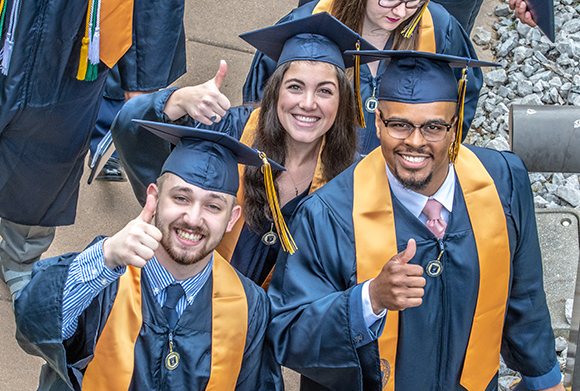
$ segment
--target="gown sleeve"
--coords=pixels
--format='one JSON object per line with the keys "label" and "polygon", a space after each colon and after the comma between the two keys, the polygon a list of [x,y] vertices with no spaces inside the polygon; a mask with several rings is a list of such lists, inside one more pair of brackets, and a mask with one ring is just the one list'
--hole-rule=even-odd
{"label": "gown sleeve", "polygon": [[521,373],[529,389],[541,389],[554,386],[562,380],[556,356],[554,338],[544,292],[542,260],[537,232],[532,193],[526,169],[518,157],[510,153],[502,153],[508,163],[512,180],[511,210],[517,237],[512,260],[512,280],[504,330],[502,353],[507,364]]}
{"label": "gown sleeve", "polygon": [[162,1],[136,0],[134,4],[133,29],[133,44],[119,61],[118,66],[121,76],[121,87],[126,91],[151,91],[166,87],[186,72],[185,32],[183,23],[184,9],[185,4],[183,0],[166,0]]}

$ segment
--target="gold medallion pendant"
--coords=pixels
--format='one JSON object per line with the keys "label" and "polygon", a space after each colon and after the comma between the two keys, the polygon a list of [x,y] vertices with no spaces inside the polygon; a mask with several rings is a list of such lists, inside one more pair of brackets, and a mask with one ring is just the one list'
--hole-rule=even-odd
{"label": "gold medallion pendant", "polygon": [[168,370],[172,370],[176,369],[179,365],[180,360],[180,356],[179,353],[173,351],[173,341],[169,342],[169,352],[166,357],[165,360],[165,366]]}

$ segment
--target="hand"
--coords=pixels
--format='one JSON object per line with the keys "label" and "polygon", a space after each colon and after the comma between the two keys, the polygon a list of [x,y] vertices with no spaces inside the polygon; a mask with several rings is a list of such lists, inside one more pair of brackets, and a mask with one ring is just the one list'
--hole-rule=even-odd
{"label": "hand", "polygon": [[202,84],[196,86],[186,87],[176,90],[167,101],[165,106],[164,111],[171,120],[175,120],[187,114],[203,124],[208,125],[219,122],[231,105],[229,99],[219,91],[227,74],[227,63],[221,59],[218,71],[214,78]]}
{"label": "hand", "polygon": [[148,94],[158,91],[159,90],[154,90],[150,91],[124,91],[125,102],[137,96],[141,95]]}
{"label": "hand", "polygon": [[510,0],[509,3],[510,8],[515,11],[515,15],[521,22],[526,24],[532,27],[536,27],[536,23],[533,21],[531,13],[527,9],[527,4],[522,0]]}
{"label": "hand", "polygon": [[155,213],[156,203],[155,199],[153,195],[148,195],[144,209],[137,218],[131,221],[120,231],[112,237],[106,240],[103,245],[103,249],[106,266],[112,269],[118,266],[123,266],[132,265],[141,268],[152,258],[162,238],[162,233],[158,228],[150,224],[150,222]]}
{"label": "hand", "polygon": [[404,309],[421,305],[426,281],[423,276],[423,268],[418,265],[408,263],[414,256],[416,252],[416,243],[414,239],[409,239],[406,249],[392,257],[384,266],[379,275],[370,283],[369,290],[371,303],[375,314],[379,314],[385,309],[393,311],[399,311]]}

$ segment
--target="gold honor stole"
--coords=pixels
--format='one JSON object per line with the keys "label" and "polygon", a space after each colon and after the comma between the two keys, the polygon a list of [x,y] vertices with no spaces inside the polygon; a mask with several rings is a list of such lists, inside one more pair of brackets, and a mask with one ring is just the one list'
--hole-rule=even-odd
{"label": "gold honor stole", "polygon": [[101,6],[100,25],[100,36],[101,44],[99,48],[99,58],[111,69],[130,47],[132,43],[133,0],[102,0]]}
{"label": "gold honor stole", "polygon": [[[436,53],[436,47],[433,20],[430,10],[426,8],[421,19],[419,31],[419,46],[414,50],[426,52]],[[323,12],[327,12],[331,14],[331,11],[334,0],[320,0],[313,10],[313,14]]]}
{"label": "gold honor stole", "polygon": [[[481,162],[471,150],[464,147],[460,149],[455,169],[463,193],[475,240],[479,261],[480,278],[477,302],[461,377],[461,385],[470,391],[483,391],[499,369],[500,346],[509,286],[510,262],[509,241],[505,215],[494,182]],[[358,283],[374,278],[380,273],[384,264],[383,260],[388,260],[397,253],[397,241],[391,195],[383,155],[379,147],[362,160],[354,170],[353,219],[356,248],[357,272]],[[385,328],[379,340],[381,368],[390,368],[390,375],[387,380],[388,370],[383,373],[383,390],[393,391],[395,386],[395,360],[397,352],[399,313],[395,311],[388,311]]]}
{"label": "gold honor stole", "polygon": [[[227,260],[230,261],[234,252],[236,245],[242,229],[245,222],[243,209],[240,217],[235,224],[231,231],[225,234],[221,242],[215,250]],[[245,125],[240,141],[243,144],[251,147],[253,143],[258,126],[259,114],[261,109],[257,108],[251,113],[249,118]],[[323,166],[321,160],[321,153],[324,146],[325,138],[323,138],[323,143],[320,150],[313,180],[309,192],[309,194],[321,187],[327,182],[323,180]],[[239,172],[240,182],[239,189],[237,193],[237,204],[243,206],[243,198],[244,189],[243,185],[244,169],[244,165],[239,165]],[[262,285],[265,290],[268,288],[273,269],[272,270]]]}
{"label": "gold honor stole", "polygon": [[[87,367],[82,384],[83,391],[128,391],[134,371],[134,346],[142,326],[141,293],[141,269],[129,265],[126,272],[120,279],[118,292],[110,314],[95,348],[94,358]],[[211,373],[206,389],[214,391],[234,390],[242,363],[247,331],[248,307],[244,288],[235,271],[218,253],[214,252],[212,307]]]}

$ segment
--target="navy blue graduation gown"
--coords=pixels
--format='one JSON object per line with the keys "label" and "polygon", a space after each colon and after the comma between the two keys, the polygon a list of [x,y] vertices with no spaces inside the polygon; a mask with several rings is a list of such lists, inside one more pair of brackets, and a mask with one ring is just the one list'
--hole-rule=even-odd
{"label": "navy blue graduation gown", "polygon": [[[8,75],[0,74],[0,179],[0,217],[20,224],[50,226],[67,225],[74,223],[80,179],[82,175],[84,159],[96,118],[108,69],[102,62],[98,67],[98,78],[91,82],[76,80],[81,44],[84,33],[88,1],[42,0],[38,1],[22,1],[20,14],[15,33],[15,42]],[[183,0],[159,2],[135,1],[133,45],[119,62],[123,89],[131,91],[147,91],[167,86],[185,72],[185,44],[183,24]],[[7,0],[7,14],[5,22],[4,36],[14,0]],[[157,55],[158,50],[163,50],[164,56]]]}
{"label": "navy blue graduation gown", "polygon": [[[356,246],[353,229],[352,209],[354,165],[304,200],[293,219],[291,233],[299,245],[296,254],[280,253],[268,293],[272,301],[272,319],[268,332],[279,362],[303,374],[302,390],[380,390],[381,377],[378,356],[378,344],[363,322],[360,298],[362,284],[357,284]],[[444,238],[443,273],[435,278],[424,275],[427,281],[422,305],[400,312],[399,333],[395,382],[396,390],[463,390],[459,381],[478,294],[479,274],[477,251],[461,188],[457,181],[453,209]],[[539,377],[557,368],[553,334],[542,282],[542,266],[531,191],[526,170],[519,158],[510,153],[471,147],[495,181],[506,217],[511,255],[510,289],[503,333],[502,352],[508,364],[526,376]],[[429,261],[437,258],[439,250],[435,236],[393,196],[398,253],[405,249],[409,238],[416,239],[417,251],[411,262],[425,267]],[[487,390],[497,390],[497,376],[487,386]]]}
{"label": "navy blue graduation gown", "polygon": [[[431,2],[428,7],[433,19],[436,48],[437,53],[468,57],[476,59],[477,55],[468,36],[458,22],[441,5]],[[276,63],[257,50],[252,63],[243,88],[243,99],[245,103],[256,102],[262,99],[264,87],[269,77],[276,70]],[[469,82],[467,87],[464,120],[464,139],[474,117],[480,90],[483,82],[483,75],[479,68],[469,69]],[[358,129],[359,153],[366,154],[379,146],[380,142],[376,135],[375,114],[364,110],[366,129]],[[378,86],[386,65],[382,60],[375,78],[372,75],[369,68],[366,64],[361,65],[360,76],[361,92],[363,107],[366,99],[372,96],[376,87],[375,97],[378,95]],[[311,15],[319,1],[311,1],[303,6],[295,9],[277,23],[281,23]],[[461,69],[455,69],[457,80],[461,79]],[[385,49],[390,48],[391,42],[389,41]]]}
{"label": "navy blue graduation gown", "polygon": [[[63,342],[61,333],[62,311],[62,294],[70,262],[76,257],[78,253],[70,253],[65,255],[40,261],[35,266],[32,281],[23,289],[15,303],[18,342],[27,353],[43,357],[47,362],[41,372],[39,390],[80,390],[84,371],[94,355],[94,347],[111,311],[118,287],[118,280],[104,289],[81,315],[75,335]],[[192,304],[187,306],[180,318],[174,333],[175,350],[182,356],[178,369],[169,372],[163,365],[164,359],[168,352],[168,326],[159,305],[151,291],[146,275],[142,273],[142,302],[143,324],[134,349],[135,367],[129,391],[156,390],[204,390],[209,379],[211,363],[211,349],[212,277],[210,277]],[[244,277],[240,276],[248,301],[248,328],[242,365],[235,390],[278,390],[283,388],[279,367],[274,360],[270,346],[265,341],[265,332],[268,321],[269,303],[263,290]]]}

